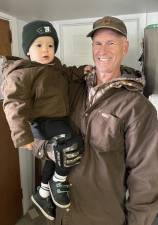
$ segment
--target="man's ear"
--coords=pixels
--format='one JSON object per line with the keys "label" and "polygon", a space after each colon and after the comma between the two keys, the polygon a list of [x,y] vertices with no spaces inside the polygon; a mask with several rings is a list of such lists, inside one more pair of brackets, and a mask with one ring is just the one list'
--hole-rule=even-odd
{"label": "man's ear", "polygon": [[29,56],[30,56],[29,52],[28,51],[26,55]]}
{"label": "man's ear", "polygon": [[123,52],[124,57],[128,52],[129,44],[129,42],[126,38],[124,41]]}

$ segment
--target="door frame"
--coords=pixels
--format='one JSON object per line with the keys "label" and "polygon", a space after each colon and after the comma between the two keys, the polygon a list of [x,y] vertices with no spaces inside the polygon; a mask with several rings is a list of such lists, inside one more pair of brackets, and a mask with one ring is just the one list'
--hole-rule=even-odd
{"label": "door frame", "polygon": [[0,19],[6,20],[10,23],[9,24],[11,30],[12,36],[12,40],[11,47],[12,55],[17,56],[19,55],[19,51],[18,38],[17,33],[18,35],[17,26],[17,19],[14,17],[1,12],[0,13]]}

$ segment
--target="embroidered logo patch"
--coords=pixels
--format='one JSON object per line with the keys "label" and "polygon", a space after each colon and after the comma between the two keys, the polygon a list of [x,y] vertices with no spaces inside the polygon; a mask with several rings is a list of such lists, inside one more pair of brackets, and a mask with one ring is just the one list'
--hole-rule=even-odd
{"label": "embroidered logo patch", "polygon": [[41,27],[36,30],[37,32],[37,33],[41,34],[50,33],[51,31],[51,27],[49,26],[45,26]]}

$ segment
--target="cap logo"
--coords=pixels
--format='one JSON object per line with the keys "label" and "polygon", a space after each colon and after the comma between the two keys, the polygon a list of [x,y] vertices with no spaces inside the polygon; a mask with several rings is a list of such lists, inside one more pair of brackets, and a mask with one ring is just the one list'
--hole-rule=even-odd
{"label": "cap logo", "polygon": [[36,30],[37,32],[37,33],[41,34],[50,33],[51,31],[51,27],[49,26],[45,26],[41,27]]}

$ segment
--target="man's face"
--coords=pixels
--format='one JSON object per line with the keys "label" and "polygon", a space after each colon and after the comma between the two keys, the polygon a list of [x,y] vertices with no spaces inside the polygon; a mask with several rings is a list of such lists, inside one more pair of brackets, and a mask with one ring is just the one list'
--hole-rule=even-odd
{"label": "man's face", "polygon": [[29,57],[30,55],[30,60],[33,61],[43,64],[47,64],[53,61],[55,55],[54,50],[54,41],[52,37],[48,36],[41,36],[43,37],[38,37],[31,45],[27,54]]}
{"label": "man's face", "polygon": [[128,43],[127,39],[123,36],[109,29],[101,29],[97,31],[96,31],[93,37],[92,42],[92,47],[94,63],[95,63],[97,76],[101,76],[105,78],[105,81],[110,80],[116,77],[116,76],[120,76],[120,66],[123,58],[126,54],[128,50]]}

